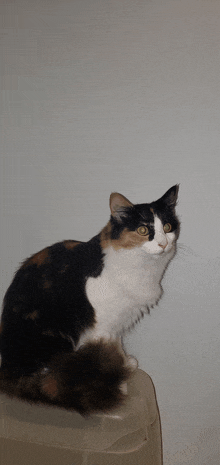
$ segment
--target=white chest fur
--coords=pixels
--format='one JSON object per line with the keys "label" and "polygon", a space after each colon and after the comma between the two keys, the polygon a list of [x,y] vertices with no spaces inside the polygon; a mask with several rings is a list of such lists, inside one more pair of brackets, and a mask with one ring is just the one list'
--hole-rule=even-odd
{"label": "white chest fur", "polygon": [[141,313],[156,304],[162,294],[162,289],[160,284],[163,274],[168,263],[174,254],[174,249],[167,253],[156,255],[148,255],[143,248],[125,249],[115,250],[111,247],[109,247],[104,258],[104,267],[101,275],[97,278],[88,278],[86,285],[86,293],[88,299],[95,310],[96,323],[94,328],[85,332],[80,339],[80,344],[92,338],[109,337],[114,337],[121,334],[134,324]]}

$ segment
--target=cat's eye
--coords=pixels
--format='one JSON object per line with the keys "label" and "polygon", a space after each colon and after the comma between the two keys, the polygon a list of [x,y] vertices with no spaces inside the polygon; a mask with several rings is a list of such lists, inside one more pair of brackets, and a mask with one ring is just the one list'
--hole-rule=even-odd
{"label": "cat's eye", "polygon": [[138,234],[143,235],[141,236],[145,236],[149,234],[149,231],[147,227],[145,226],[140,226],[137,230]]}
{"label": "cat's eye", "polygon": [[164,229],[163,227],[165,233],[169,233],[172,229],[172,227],[170,223],[168,223],[164,225]]}

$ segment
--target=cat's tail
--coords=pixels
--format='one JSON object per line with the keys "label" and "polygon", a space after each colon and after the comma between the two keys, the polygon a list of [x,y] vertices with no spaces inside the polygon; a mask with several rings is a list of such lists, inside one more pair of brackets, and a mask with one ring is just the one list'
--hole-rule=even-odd
{"label": "cat's tail", "polygon": [[83,415],[87,415],[97,412],[107,412],[121,404],[125,399],[124,385],[126,381],[130,376],[134,368],[122,351],[116,342],[101,341],[88,343],[80,347],[78,351],[69,353],[63,353],[54,357],[45,369],[37,372],[30,376],[24,376],[18,379],[13,379],[5,373],[0,372],[0,391],[6,392],[10,396],[28,400],[29,402],[44,403],[65,408],[69,410],[75,410]]}

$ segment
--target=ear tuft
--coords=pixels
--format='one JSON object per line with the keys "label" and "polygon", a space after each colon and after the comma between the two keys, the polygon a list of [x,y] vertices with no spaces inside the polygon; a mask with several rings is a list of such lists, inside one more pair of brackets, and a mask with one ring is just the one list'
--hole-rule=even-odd
{"label": "ear tuft", "polygon": [[110,197],[110,208],[112,216],[118,220],[119,221],[121,221],[122,217],[126,215],[126,209],[130,207],[133,207],[133,205],[127,198],[122,195],[118,193],[112,193]]}

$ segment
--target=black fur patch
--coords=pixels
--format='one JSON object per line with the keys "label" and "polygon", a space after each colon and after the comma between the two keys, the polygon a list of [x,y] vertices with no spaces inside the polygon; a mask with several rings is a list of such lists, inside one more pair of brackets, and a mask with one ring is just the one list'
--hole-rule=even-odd
{"label": "black fur patch", "polygon": [[[72,347],[71,341],[77,342],[82,331],[93,326],[95,319],[94,311],[85,294],[85,280],[90,276],[96,277],[101,273],[103,266],[102,258],[103,254],[100,244],[100,239],[97,235],[90,242],[77,244],[74,248],[62,242],[56,244],[46,249],[46,253],[33,255],[34,259],[30,258],[25,263],[17,272],[5,296],[2,318],[3,329],[0,336],[0,342],[2,361],[2,368],[6,367],[18,378],[21,374],[29,375],[46,364],[56,353],[70,351]],[[53,333],[53,338],[48,334]]]}
{"label": "black fur patch", "polygon": [[158,200],[154,202],[152,202],[151,206],[153,209],[155,213],[160,219],[164,226],[166,223],[170,223],[172,227],[172,232],[173,230],[176,234],[176,238],[178,239],[180,231],[180,224],[178,219],[175,213],[176,200],[177,198],[179,187],[178,185],[174,186],[170,189]]}

